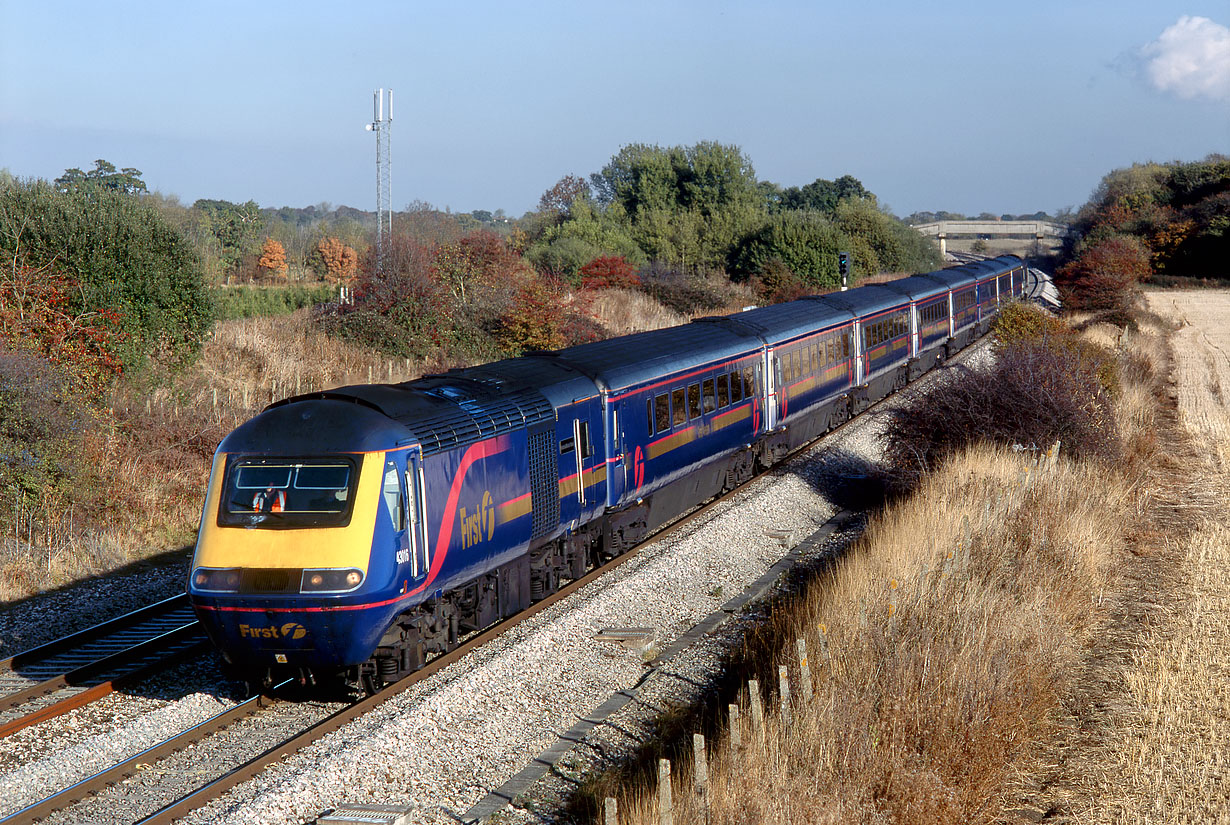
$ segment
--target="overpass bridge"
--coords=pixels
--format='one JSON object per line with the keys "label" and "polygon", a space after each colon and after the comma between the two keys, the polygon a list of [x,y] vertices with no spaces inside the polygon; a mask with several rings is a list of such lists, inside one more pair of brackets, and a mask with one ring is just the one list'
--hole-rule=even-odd
{"label": "overpass bridge", "polygon": [[1068,229],[1067,225],[1044,221],[1006,221],[974,220],[960,221],[948,220],[916,225],[912,227],[926,236],[934,236],[939,238],[941,254],[947,253],[946,243],[947,237],[966,236],[1005,236],[1032,237],[1038,240],[1048,237],[1063,237]]}

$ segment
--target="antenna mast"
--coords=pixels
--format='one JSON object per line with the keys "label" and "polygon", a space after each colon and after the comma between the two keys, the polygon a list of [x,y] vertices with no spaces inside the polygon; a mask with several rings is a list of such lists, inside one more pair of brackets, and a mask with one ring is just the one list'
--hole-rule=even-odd
{"label": "antenna mast", "polygon": [[375,132],[376,140],[377,194],[376,227],[376,273],[382,276],[387,274],[392,241],[391,150],[391,132],[393,117],[392,90],[380,88],[374,91],[373,102],[374,121],[367,126],[367,130]]}

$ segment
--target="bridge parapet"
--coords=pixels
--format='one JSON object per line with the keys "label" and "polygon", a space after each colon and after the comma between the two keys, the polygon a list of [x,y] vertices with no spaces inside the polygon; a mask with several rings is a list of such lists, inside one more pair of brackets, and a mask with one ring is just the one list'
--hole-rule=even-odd
{"label": "bridge parapet", "polygon": [[973,220],[969,221],[941,221],[917,225],[912,227],[924,235],[939,237],[941,254],[946,253],[946,241],[948,237],[967,235],[986,236],[1031,236],[1040,240],[1046,237],[1063,237],[1068,231],[1067,225],[1045,221],[998,221]]}
{"label": "bridge parapet", "polygon": [[942,236],[969,235],[1032,235],[1036,237],[1061,237],[1067,233],[1067,225],[1044,221],[942,221],[916,225],[913,228],[925,235]]}

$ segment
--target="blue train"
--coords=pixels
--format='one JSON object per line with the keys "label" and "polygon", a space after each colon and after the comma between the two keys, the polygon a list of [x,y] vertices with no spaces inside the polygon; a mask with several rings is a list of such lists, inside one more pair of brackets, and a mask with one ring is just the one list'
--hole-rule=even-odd
{"label": "blue train", "polygon": [[291,675],[307,681],[338,676],[369,692],[455,645],[459,636],[514,614],[605,559],[618,555],[688,508],[732,487],[927,371],[983,333],[1004,302],[1021,296],[1026,270],[1020,258],[1007,257],[550,352],[541,352],[398,384],[349,386],[278,401],[226,436],[215,455],[187,591],[198,615],[229,668],[254,683]]}

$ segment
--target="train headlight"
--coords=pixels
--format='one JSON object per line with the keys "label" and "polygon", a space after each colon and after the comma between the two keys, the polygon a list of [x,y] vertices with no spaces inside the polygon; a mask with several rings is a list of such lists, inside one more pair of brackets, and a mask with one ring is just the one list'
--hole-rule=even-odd
{"label": "train headlight", "polygon": [[356,589],[363,581],[363,572],[357,569],[308,569],[303,571],[301,583],[301,592],[308,593],[345,592]]}
{"label": "train headlight", "polygon": [[197,568],[192,575],[192,582],[194,589],[201,591],[222,592],[238,592],[241,578],[240,570],[236,568],[225,569],[205,568]]}

